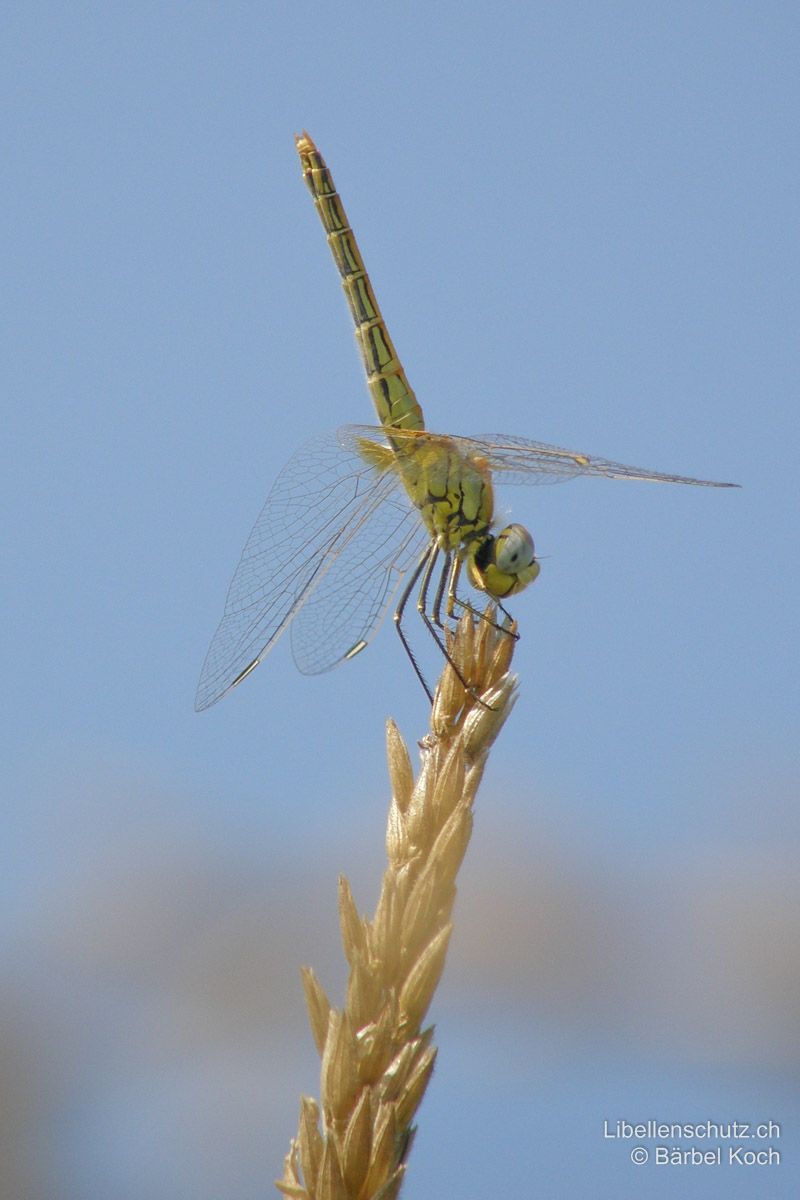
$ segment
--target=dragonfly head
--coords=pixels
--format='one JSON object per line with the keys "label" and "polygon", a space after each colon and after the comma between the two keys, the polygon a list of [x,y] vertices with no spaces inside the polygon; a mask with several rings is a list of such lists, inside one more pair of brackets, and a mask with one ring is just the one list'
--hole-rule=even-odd
{"label": "dragonfly head", "polygon": [[487,535],[467,561],[467,570],[470,581],[474,587],[497,599],[502,599],[516,594],[536,579],[540,571],[540,565],[536,558],[533,538],[526,528],[518,524],[511,524],[503,529],[496,535]]}

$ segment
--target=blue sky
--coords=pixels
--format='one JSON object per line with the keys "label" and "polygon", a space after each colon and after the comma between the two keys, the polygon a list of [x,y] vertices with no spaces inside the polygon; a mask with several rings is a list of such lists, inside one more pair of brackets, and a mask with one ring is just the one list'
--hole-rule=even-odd
{"label": "blue sky", "polygon": [[[291,134],[306,126],[333,168],[385,315],[431,428],[469,433],[500,430],[665,470],[741,482],[739,493],[592,481],[501,493],[500,504],[534,530],[542,576],[519,601],[521,699],[488,770],[461,900],[468,915],[512,857],[506,913],[532,905],[526,931],[553,917],[546,968],[534,933],[524,968],[494,993],[475,933],[455,943],[439,1009],[441,1064],[423,1115],[406,1195],[423,1196],[475,1147],[461,1195],[486,1195],[482,1171],[516,1188],[522,1164],[532,1194],[641,1195],[642,1178],[596,1139],[597,1119],[667,1110],[676,1121],[723,1114],[787,1121],[799,1105],[782,1072],[795,1049],[798,966],[797,666],[797,10],[790,4],[550,5],[6,5],[2,18],[3,298],[5,677],[2,955],[8,1015],[46,1156],[17,1151],[19,1178],[45,1196],[202,1196],[264,1194],[295,1124],[296,1095],[316,1087],[298,1010],[297,966],[332,952],[309,941],[321,921],[332,938],[336,873],[351,872],[368,909],[379,871],[386,795],[382,721],[392,713],[412,743],[426,728],[424,700],[389,628],[353,664],[318,679],[300,676],[284,643],[241,689],[202,717],[191,710],[196,679],[244,539],[282,463],[313,432],[372,417],[340,287],[296,160]],[[293,931],[252,989],[273,1016],[239,1039],[207,997],[226,972],[224,953],[190,996],[163,972],[190,938],[202,962],[226,912],[221,945],[258,946],[281,906]],[[625,996],[605,974],[570,974],[594,935],[588,911],[620,929]],[[756,1181],[732,1175],[680,1176],[685,1196],[757,1196]],[[535,1149],[500,1154],[512,1094],[522,1136],[540,1130]],[[187,1045],[167,1032],[200,1011],[219,1035]],[[488,1011],[497,1033],[471,1068],[470,1030],[485,1029]],[[201,1101],[224,1079],[230,1121]],[[219,1179],[197,1157],[213,1126]],[[53,1084],[41,1079],[50,1046],[65,1046]],[[650,1023],[636,1006],[668,996]],[[568,1131],[583,1155],[565,1171]],[[676,1184],[650,1172],[654,1197]],[[253,904],[252,945],[240,930]],[[714,1024],[733,995],[735,1015]]]}

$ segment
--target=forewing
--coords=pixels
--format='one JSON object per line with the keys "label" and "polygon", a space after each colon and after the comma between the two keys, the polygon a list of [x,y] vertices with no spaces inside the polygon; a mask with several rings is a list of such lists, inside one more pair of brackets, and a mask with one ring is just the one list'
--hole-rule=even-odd
{"label": "forewing", "polygon": [[489,467],[507,482],[527,485],[558,482],[578,476],[600,476],[615,479],[625,479],[709,487],[735,487],[735,484],[701,479],[646,469],[533,441],[512,435],[501,434],[480,438],[456,439],[470,445],[476,453],[487,460]]}
{"label": "forewing", "polygon": [[[636,467],[512,435],[496,434],[472,438],[421,431],[391,430],[391,437],[399,445],[410,450],[423,439],[437,441],[457,447],[465,454],[485,461],[492,472],[498,474],[504,482],[531,485],[555,483],[581,476],[600,476],[610,478],[672,483],[709,487],[736,487],[736,484],[706,480]],[[386,438],[386,431],[376,427],[347,427],[339,433],[353,432],[363,437],[377,440]]]}
{"label": "forewing", "polygon": [[323,581],[337,560],[372,526],[370,518],[400,487],[393,471],[380,472],[363,461],[354,442],[348,447],[336,433],[317,437],[301,448],[281,471],[247,541],[229,589],[224,614],[206,656],[196,694],[195,708],[202,710],[216,702],[259,663]]}

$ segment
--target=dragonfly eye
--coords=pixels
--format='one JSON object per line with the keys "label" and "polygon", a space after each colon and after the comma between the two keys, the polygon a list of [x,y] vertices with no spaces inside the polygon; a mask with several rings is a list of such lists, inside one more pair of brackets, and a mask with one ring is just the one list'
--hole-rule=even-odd
{"label": "dragonfly eye", "polygon": [[506,527],[498,534],[495,542],[494,553],[495,564],[500,571],[509,575],[515,575],[531,566],[535,560],[535,551],[533,539],[529,531],[519,524],[513,524]]}
{"label": "dragonfly eye", "polygon": [[497,599],[502,599],[519,593],[539,576],[540,566],[536,559],[533,540],[529,532],[522,525],[514,524],[506,527],[496,536],[489,535],[476,549],[473,557],[467,561],[468,575],[473,586]]}

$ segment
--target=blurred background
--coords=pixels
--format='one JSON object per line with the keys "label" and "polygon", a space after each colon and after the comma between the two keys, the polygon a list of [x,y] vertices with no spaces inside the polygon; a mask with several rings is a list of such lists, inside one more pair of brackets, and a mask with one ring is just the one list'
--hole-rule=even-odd
{"label": "blurred background", "polygon": [[[426,728],[426,704],[390,628],[353,664],[315,679],[295,671],[287,639],[241,689],[201,717],[191,709],[197,676],[246,534],[283,462],[313,432],[372,417],[339,284],[295,156],[291,134],[307,126],[333,168],[390,328],[432,428],[460,432],[508,431],[629,462],[743,484],[739,493],[592,481],[501,494],[500,502],[535,531],[542,577],[517,603],[521,697],[484,778],[446,974],[433,1008],[441,1056],[421,1116],[404,1196],[772,1197],[798,1195],[800,978],[797,780],[798,8],[780,3],[346,4],[5,4],[2,11],[3,305],[3,836],[0,845],[0,1194],[10,1200],[244,1200],[269,1194],[296,1125],[300,1092],[318,1094],[318,1063],[303,1012],[298,967],[311,963],[337,1002],[345,985],[335,910],[336,875],[346,872],[364,911],[376,900],[388,792],[383,753],[383,720],[393,714],[412,745]],[[778,1121],[780,1167],[637,1167],[602,1125],[603,1121]]]}

